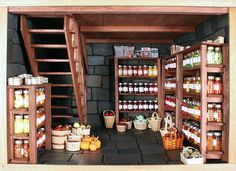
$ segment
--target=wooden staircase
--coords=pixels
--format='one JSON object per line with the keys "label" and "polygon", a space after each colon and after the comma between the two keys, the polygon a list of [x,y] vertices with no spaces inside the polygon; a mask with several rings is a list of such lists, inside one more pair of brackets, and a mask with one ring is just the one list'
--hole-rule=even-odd
{"label": "wooden staircase", "polygon": [[[63,28],[28,28],[28,20],[30,19],[23,15],[21,17],[21,31],[24,43],[28,58],[31,68],[32,74],[36,76],[40,75],[44,76],[49,77],[49,81],[52,83],[52,93],[54,89],[60,92],[62,88],[64,92],[72,88],[73,88],[73,92],[69,94],[52,94],[52,114],[52,118],[59,119],[66,119],[76,117],[78,116],[81,123],[87,123],[87,113],[86,84],[85,75],[87,71],[87,63],[85,59],[86,55],[86,46],[85,39],[82,33],[80,33],[78,24],[75,20],[73,16],[64,16],[63,21]],[[34,43],[34,35],[40,36],[41,35],[53,35],[64,36],[65,42],[57,44],[53,43]],[[38,58],[37,54],[37,50],[44,51],[44,49],[65,49],[67,56],[62,58],[56,58],[53,56],[42,58],[43,57]],[[66,104],[62,104],[64,99],[68,100],[75,100],[77,112],[78,115],[72,112],[74,106],[70,106]],[[71,83],[64,81],[53,81],[55,77],[68,77],[68,75],[71,79]],[[53,68],[57,68],[57,71],[52,70],[51,72],[50,67],[45,71],[39,66],[46,63],[49,66],[53,66]],[[55,66],[60,63],[64,66],[68,65],[67,71],[60,71],[61,68]],[[59,101],[60,105],[54,105],[53,101]],[[68,112],[59,113],[58,110],[65,110]]]}

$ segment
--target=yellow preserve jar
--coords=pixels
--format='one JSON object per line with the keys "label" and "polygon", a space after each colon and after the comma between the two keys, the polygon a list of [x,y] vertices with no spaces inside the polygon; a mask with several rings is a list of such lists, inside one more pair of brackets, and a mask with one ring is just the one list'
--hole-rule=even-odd
{"label": "yellow preserve jar", "polygon": [[23,116],[21,115],[15,115],[15,116],[14,120],[15,118],[14,122],[14,133],[17,134],[25,132],[24,131],[24,127]]}
{"label": "yellow preserve jar", "polygon": [[23,126],[24,124],[23,129],[24,131],[23,132],[28,134],[29,132],[29,115],[24,115]]}

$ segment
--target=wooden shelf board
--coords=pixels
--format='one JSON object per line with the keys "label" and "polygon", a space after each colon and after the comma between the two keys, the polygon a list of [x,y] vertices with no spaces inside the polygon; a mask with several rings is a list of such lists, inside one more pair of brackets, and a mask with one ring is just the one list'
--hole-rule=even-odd
{"label": "wooden shelf board", "polygon": [[139,110],[131,111],[127,110],[125,111],[118,111],[121,113],[149,113],[156,112],[159,110],[154,111],[156,110],[150,110],[152,111],[148,110]]}
{"label": "wooden shelf board", "polygon": [[25,133],[21,133],[19,134],[13,134],[11,137],[14,139],[29,139],[29,134]]}
{"label": "wooden shelf board", "polygon": [[183,93],[183,97],[199,97],[200,98],[201,97],[201,93],[196,93],[188,92],[190,93],[184,92]]}
{"label": "wooden shelf board", "polygon": [[185,68],[183,68],[183,74],[190,72],[195,72],[200,71],[200,66],[196,66],[198,67]]}
{"label": "wooden shelf board", "polygon": [[73,84],[52,84],[52,87],[73,87]]}
{"label": "wooden shelf board", "polygon": [[48,84],[44,84],[32,85],[22,85],[18,86],[10,85],[7,86],[9,90],[10,89],[30,89],[35,87],[38,88],[44,87],[49,84],[52,84],[50,83],[46,83]]}
{"label": "wooden shelf board", "polygon": [[212,122],[208,122],[207,125],[207,130],[211,130],[214,131],[212,130],[218,131],[222,130],[224,125],[224,123]]}
{"label": "wooden shelf board", "polygon": [[25,158],[17,159],[15,158],[11,160],[11,164],[12,163],[20,164],[29,163],[29,158]]}
{"label": "wooden shelf board", "polygon": [[200,122],[200,119],[197,119],[192,116],[188,114],[182,114],[183,119],[192,120],[197,121],[195,122]]}
{"label": "wooden shelf board", "polygon": [[55,95],[51,95],[51,98],[61,98],[59,99],[68,98],[75,98],[75,96],[67,95],[59,95],[53,94]]}
{"label": "wooden shelf board", "polygon": [[68,60],[70,59],[36,59],[37,62],[65,62],[65,63],[70,61]]}
{"label": "wooden shelf board", "polygon": [[166,73],[166,77],[172,77],[176,76],[176,70],[171,71],[173,70],[169,71],[166,71],[165,75]]}
{"label": "wooden shelf board", "polygon": [[207,67],[207,71],[213,73],[217,73],[224,72],[224,65],[218,65],[208,64]]}
{"label": "wooden shelf board", "polygon": [[184,139],[190,143],[191,143],[193,147],[199,148],[201,146],[199,144],[195,144],[190,141],[187,137],[188,136],[184,135]]}
{"label": "wooden shelf board", "polygon": [[206,154],[206,158],[209,159],[221,159],[223,154],[224,154],[223,151],[207,151]]}
{"label": "wooden shelf board", "polygon": [[66,49],[67,47],[67,45],[65,44],[31,44],[30,46],[33,48],[42,48],[57,49]]}
{"label": "wooden shelf board", "polygon": [[126,78],[133,79],[138,78],[151,79],[155,79],[158,77],[156,76],[119,76],[119,78]]}
{"label": "wooden shelf board", "polygon": [[10,112],[12,112],[14,114],[28,114],[29,112],[29,110],[27,109],[21,108],[23,109],[11,109]]}
{"label": "wooden shelf board", "polygon": [[175,94],[176,93],[176,89],[164,89],[165,94]]}
{"label": "wooden shelf board", "polygon": [[72,75],[72,73],[70,72],[39,72],[39,75]]}
{"label": "wooden shelf board", "polygon": [[166,106],[164,108],[165,111],[170,111],[175,112],[176,111],[175,107],[174,109]]}
{"label": "wooden shelf board", "polygon": [[222,103],[223,101],[224,96],[222,95],[207,95],[207,102],[213,102],[218,103]]}
{"label": "wooden shelf board", "polygon": [[149,57],[140,57],[136,58],[132,57],[113,57],[116,58],[119,60],[156,60],[159,58]]}
{"label": "wooden shelf board", "polygon": [[67,114],[69,115],[65,114],[64,115],[62,114],[52,114],[52,118],[73,118],[74,116]]}
{"label": "wooden shelf board", "polygon": [[64,34],[64,30],[62,29],[29,29],[29,31],[28,29],[29,33],[38,34]]}
{"label": "wooden shelf board", "polygon": [[156,96],[159,94],[157,93],[119,93],[120,96]]}

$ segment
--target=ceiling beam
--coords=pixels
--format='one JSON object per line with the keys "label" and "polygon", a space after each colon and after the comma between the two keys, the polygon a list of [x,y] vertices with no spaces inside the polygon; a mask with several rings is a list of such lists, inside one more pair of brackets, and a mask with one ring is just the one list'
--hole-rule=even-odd
{"label": "ceiling beam", "polygon": [[105,39],[93,38],[95,39],[90,38],[88,39],[86,39],[86,43],[147,43],[151,44],[149,43],[158,44],[173,44],[173,40],[169,39],[160,40],[156,39]]}
{"label": "ceiling beam", "polygon": [[54,13],[69,14],[181,14],[202,15],[218,15],[227,14],[228,12],[228,8],[224,7],[184,7],[156,6],[79,6],[49,7],[42,6],[36,7],[16,7],[12,6],[14,7],[9,7],[9,12],[19,14],[32,14],[49,13],[56,14]]}
{"label": "ceiling beam", "polygon": [[81,32],[96,32],[94,33],[103,32],[140,32],[185,32],[195,32],[195,27],[191,26],[81,26],[80,29]]}

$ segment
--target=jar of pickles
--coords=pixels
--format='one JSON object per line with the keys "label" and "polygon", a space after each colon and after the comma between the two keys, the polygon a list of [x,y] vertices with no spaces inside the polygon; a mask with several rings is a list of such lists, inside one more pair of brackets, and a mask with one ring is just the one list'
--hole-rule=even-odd
{"label": "jar of pickles", "polygon": [[214,59],[215,63],[216,64],[221,65],[223,63],[223,59],[222,54],[220,47],[215,47]]}
{"label": "jar of pickles", "polygon": [[214,122],[214,114],[215,112],[213,104],[208,104],[207,117],[207,121],[210,122]]}
{"label": "jar of pickles", "polygon": [[215,105],[215,109],[214,118],[215,122],[223,122],[223,117],[222,114],[223,116],[222,112],[223,114],[222,109],[222,105],[221,104],[217,104]]}
{"label": "jar of pickles", "polygon": [[126,65],[124,65],[122,69],[122,76],[127,76],[128,74],[128,69]]}
{"label": "jar of pickles", "polygon": [[24,105],[23,106],[24,108],[28,108],[29,106],[29,91],[28,90],[24,90],[23,93],[23,98],[24,96],[23,101]]}
{"label": "jar of pickles", "polygon": [[25,158],[29,158],[29,140],[23,140],[24,145],[23,146],[24,153],[23,156]]}
{"label": "jar of pickles", "polygon": [[120,64],[118,67],[118,76],[122,76],[123,74],[123,68]]}
{"label": "jar of pickles", "polygon": [[214,64],[215,62],[214,57],[215,59],[214,54],[215,56],[214,51],[214,47],[210,46],[208,46],[207,51],[207,64]]}
{"label": "jar of pickles", "polygon": [[132,66],[128,66],[128,74],[126,75],[131,76],[133,75],[133,70]]}

